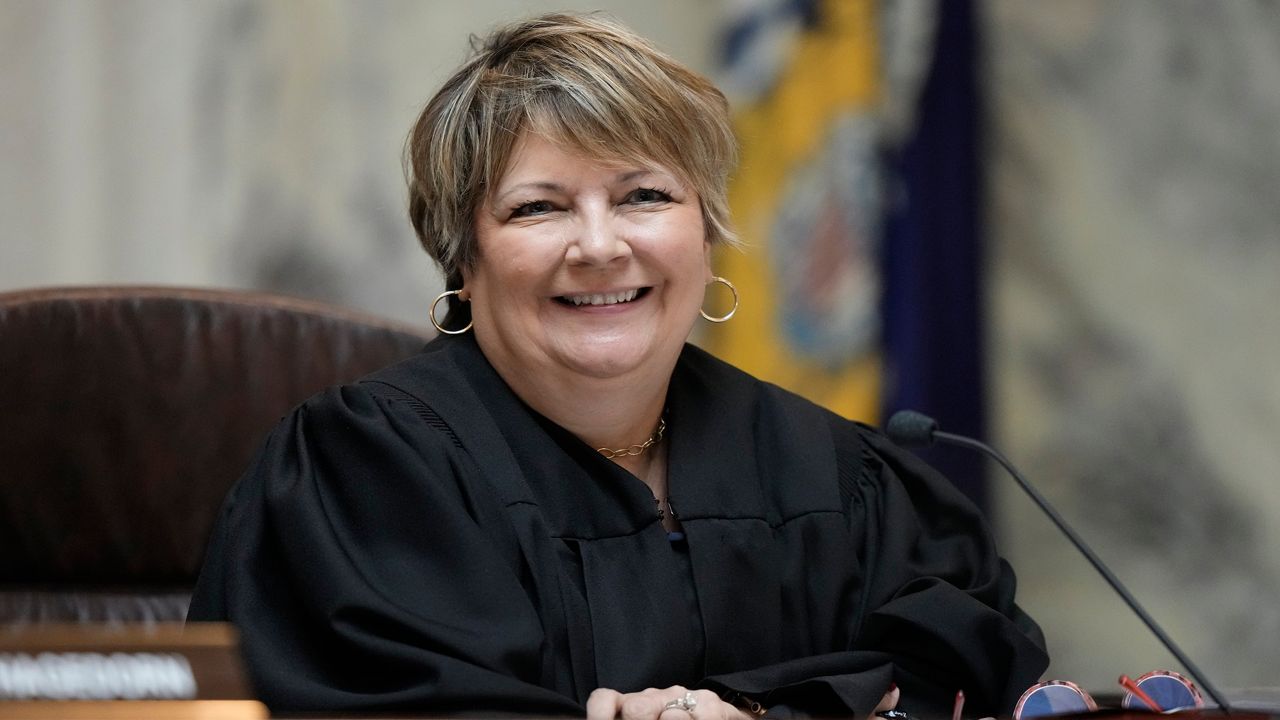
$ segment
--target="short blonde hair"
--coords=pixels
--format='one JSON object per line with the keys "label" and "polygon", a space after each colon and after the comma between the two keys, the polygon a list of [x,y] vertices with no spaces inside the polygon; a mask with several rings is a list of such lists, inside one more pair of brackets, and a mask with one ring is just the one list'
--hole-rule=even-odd
{"label": "short blonde hair", "polygon": [[421,244],[443,269],[448,289],[461,288],[463,268],[471,268],[479,255],[473,225],[476,210],[501,178],[522,132],[533,132],[606,163],[638,162],[672,171],[699,194],[707,241],[717,244],[737,244],[728,220],[727,179],[737,161],[737,151],[724,95],[705,78],[687,69],[620,24],[595,14],[549,14],[500,28],[481,41],[473,39],[473,56],[450,78],[424,108],[407,138],[405,157],[410,219]]}

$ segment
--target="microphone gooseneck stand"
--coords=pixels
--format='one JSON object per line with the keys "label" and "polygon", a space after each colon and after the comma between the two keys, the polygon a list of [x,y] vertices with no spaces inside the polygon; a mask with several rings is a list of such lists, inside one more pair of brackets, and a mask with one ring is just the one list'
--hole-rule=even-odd
{"label": "microphone gooseneck stand", "polygon": [[893,414],[885,428],[886,434],[896,443],[905,447],[927,447],[937,441],[978,451],[997,461],[1015,480],[1021,488],[1082,554],[1149,629],[1176,658],[1225,713],[1231,714],[1231,708],[1219,691],[1149,614],[1118,578],[1056,510],[1002,454],[992,447],[975,439],[938,430],[938,423],[931,418],[915,411],[906,410]]}

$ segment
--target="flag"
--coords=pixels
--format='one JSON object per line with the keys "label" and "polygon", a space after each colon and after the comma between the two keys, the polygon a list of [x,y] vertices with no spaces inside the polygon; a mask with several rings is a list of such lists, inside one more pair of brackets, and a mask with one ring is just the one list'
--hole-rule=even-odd
{"label": "flag", "polygon": [[[933,417],[949,432],[980,437],[986,436],[982,216],[980,130],[981,112],[977,81],[975,11],[971,0],[948,0],[937,5],[932,56],[907,138],[890,154],[889,171],[897,185],[889,208],[883,246],[885,288],[883,308],[884,407],[886,416],[899,409],[912,408]],[[938,447],[921,454],[981,507],[986,507],[983,457],[970,451]]]}
{"label": "flag", "polygon": [[[730,205],[746,251],[722,250],[715,255],[715,272],[738,286],[742,305],[733,319],[706,332],[703,343],[713,352],[758,377],[778,384],[847,417],[875,424],[896,409],[910,407],[934,416],[952,431],[982,436],[985,428],[982,331],[980,197],[974,13],[970,0],[906,3],[859,0],[735,0],[728,17],[721,84],[730,97],[741,150],[741,165],[730,185]],[[926,456],[979,504],[985,500],[981,460],[975,456],[942,451]],[[727,304],[712,285],[706,302],[714,315]]]}
{"label": "flag", "polygon": [[[747,251],[726,250],[715,255],[715,272],[737,285],[742,305],[732,320],[708,331],[703,343],[716,354],[756,376],[779,384],[846,416],[874,422],[879,411],[880,361],[878,352],[880,277],[876,246],[881,224],[876,104],[879,94],[875,3],[868,0],[761,0],[738,3],[729,23],[725,43],[725,74],[721,82],[735,108],[734,121],[741,147],[741,165],[730,185],[730,203],[736,225]],[[708,308],[727,304],[714,285],[708,292]]]}

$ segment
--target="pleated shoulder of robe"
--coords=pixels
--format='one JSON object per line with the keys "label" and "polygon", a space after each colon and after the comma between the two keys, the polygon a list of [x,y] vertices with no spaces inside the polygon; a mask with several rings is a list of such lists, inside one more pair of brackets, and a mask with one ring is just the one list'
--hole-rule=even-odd
{"label": "pleated shoulder of robe", "polygon": [[599,686],[625,692],[683,684],[760,702],[775,715],[865,715],[894,681],[904,693],[899,707],[926,717],[949,713],[956,690],[965,690],[968,715],[1006,713],[1047,666],[1043,635],[1014,602],[1015,581],[978,510],[936,472],[874,431],[747,375],[692,346],[685,346],[673,375],[666,407],[669,503],[682,525],[683,538],[664,531],[648,486],[522,403],[497,375],[471,336],[439,338],[413,359],[311,398],[281,421],[224,504],[193,599],[188,620],[225,620],[238,626],[249,674],[261,698],[275,711],[410,710],[423,712],[582,715],[587,696]]}

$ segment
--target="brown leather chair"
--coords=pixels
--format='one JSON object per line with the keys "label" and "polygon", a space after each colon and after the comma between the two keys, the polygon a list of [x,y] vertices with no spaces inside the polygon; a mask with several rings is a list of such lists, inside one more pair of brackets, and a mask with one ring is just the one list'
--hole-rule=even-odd
{"label": "brown leather chair", "polygon": [[145,287],[41,288],[0,294],[0,622],[182,620],[220,503],[272,426],[295,405],[326,386],[349,381],[418,352],[431,333],[319,303],[253,292]]}

